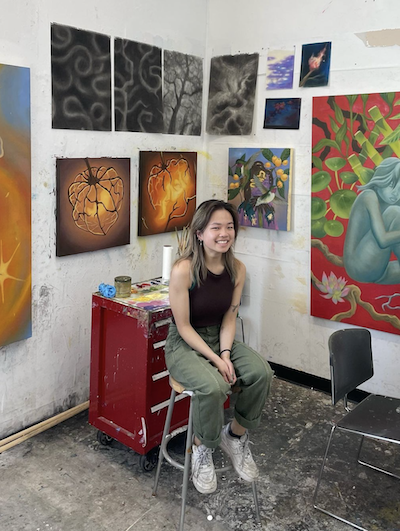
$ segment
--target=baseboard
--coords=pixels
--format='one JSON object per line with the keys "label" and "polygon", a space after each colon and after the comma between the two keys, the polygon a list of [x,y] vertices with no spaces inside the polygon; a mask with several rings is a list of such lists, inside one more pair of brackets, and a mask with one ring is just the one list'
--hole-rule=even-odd
{"label": "baseboard", "polygon": [[[277,377],[284,380],[312,389],[316,389],[331,395],[331,384],[330,380],[307,373],[271,362],[269,362]],[[366,391],[356,390],[349,394],[349,399],[355,402],[359,402],[369,395]]]}

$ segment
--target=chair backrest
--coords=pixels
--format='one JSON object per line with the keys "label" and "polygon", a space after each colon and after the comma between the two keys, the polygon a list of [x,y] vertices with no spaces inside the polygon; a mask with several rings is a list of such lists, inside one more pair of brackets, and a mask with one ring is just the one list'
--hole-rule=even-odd
{"label": "chair backrest", "polygon": [[329,339],[329,345],[331,372],[332,396],[332,403],[336,404],[340,399],[345,397],[348,393],[373,376],[373,362],[371,344],[371,335],[368,329],[346,329],[337,331],[332,334]]}

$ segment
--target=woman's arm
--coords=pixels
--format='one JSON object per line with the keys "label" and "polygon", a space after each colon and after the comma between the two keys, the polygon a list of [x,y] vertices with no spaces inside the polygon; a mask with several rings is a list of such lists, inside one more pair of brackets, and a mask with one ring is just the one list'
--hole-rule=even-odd
{"label": "woman's arm", "polygon": [[190,260],[185,260],[175,264],[171,272],[169,288],[169,296],[171,308],[178,331],[183,340],[194,350],[198,352],[211,361],[217,368],[226,381],[230,383],[229,371],[226,365],[221,358],[212,351],[212,350],[191,325],[190,320],[189,289],[191,285],[190,266]]}
{"label": "woman's arm", "polygon": [[[364,204],[368,212],[370,220],[372,232],[380,248],[384,249],[400,243],[400,230],[387,231],[383,221],[382,214],[380,207],[379,200],[376,193],[371,190],[365,190],[362,194],[364,197]],[[400,207],[399,212],[400,214]]]}

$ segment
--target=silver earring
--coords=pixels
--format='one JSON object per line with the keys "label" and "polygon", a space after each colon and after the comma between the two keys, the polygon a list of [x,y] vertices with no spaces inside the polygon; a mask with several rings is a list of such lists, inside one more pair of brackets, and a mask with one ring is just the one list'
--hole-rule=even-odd
{"label": "silver earring", "polygon": [[199,239],[198,241],[200,246],[204,245],[203,244],[203,241]]}

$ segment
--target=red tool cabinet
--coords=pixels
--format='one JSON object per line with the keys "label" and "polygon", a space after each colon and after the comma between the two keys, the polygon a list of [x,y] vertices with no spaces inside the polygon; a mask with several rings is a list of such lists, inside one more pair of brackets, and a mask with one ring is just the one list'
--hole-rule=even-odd
{"label": "red tool cabinet", "polygon": [[[141,467],[149,471],[155,464],[155,450],[161,442],[162,435],[170,393],[169,380],[164,358],[164,346],[172,316],[168,298],[168,287],[161,284],[159,279],[132,285],[132,296],[126,299],[108,299],[95,292],[92,297],[92,321],[89,422],[99,430],[99,440],[104,444],[117,440],[141,455]],[[184,399],[175,405],[170,431],[187,424],[189,400]]]}

